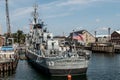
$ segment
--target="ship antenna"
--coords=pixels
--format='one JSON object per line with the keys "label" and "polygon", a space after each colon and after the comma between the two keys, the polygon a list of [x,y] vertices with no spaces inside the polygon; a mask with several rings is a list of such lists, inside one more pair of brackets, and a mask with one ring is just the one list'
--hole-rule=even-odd
{"label": "ship antenna", "polygon": [[38,18],[38,11],[37,13],[38,5],[36,4],[32,7],[34,7],[34,11],[32,15],[33,15],[34,22],[36,25]]}

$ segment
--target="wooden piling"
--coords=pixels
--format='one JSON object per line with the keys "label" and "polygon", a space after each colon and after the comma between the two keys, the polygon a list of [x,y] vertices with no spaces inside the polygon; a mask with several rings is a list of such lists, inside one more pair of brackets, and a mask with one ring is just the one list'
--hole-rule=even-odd
{"label": "wooden piling", "polygon": [[92,51],[95,52],[103,52],[110,53],[114,53],[114,46],[112,44],[108,43],[95,43],[90,47],[92,47]]}
{"label": "wooden piling", "polygon": [[16,69],[18,62],[17,58],[16,60],[9,61],[5,61],[0,63],[0,73],[4,72],[13,71]]}
{"label": "wooden piling", "polygon": [[106,43],[94,43],[91,47],[93,52],[99,52],[112,53],[120,53],[120,45],[116,45],[112,44],[108,43],[110,44]]}

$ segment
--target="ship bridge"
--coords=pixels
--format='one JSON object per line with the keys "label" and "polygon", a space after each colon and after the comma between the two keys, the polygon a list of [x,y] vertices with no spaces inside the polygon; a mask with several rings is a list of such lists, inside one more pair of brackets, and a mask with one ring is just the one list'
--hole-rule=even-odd
{"label": "ship bridge", "polygon": [[42,29],[43,28],[43,24],[35,24],[33,28],[34,29]]}

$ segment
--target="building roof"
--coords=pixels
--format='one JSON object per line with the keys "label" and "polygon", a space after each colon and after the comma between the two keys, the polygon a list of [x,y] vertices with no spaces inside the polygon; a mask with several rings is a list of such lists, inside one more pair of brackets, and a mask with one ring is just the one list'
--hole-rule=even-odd
{"label": "building roof", "polygon": [[108,35],[96,35],[96,37],[108,37]]}
{"label": "building roof", "polygon": [[82,34],[87,30],[81,30],[77,31],[75,31],[73,32]]}
{"label": "building roof", "polygon": [[[86,30],[81,30],[77,31],[74,31],[74,33],[84,34],[86,32],[90,34],[90,35],[94,37],[91,33]],[[69,34],[72,35],[73,31],[72,33]]]}
{"label": "building roof", "polygon": [[120,34],[120,30],[119,31],[115,31]]}

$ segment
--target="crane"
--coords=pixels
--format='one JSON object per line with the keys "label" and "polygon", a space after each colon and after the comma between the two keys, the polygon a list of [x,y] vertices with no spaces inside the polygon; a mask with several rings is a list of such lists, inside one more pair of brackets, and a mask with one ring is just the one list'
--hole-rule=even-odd
{"label": "crane", "polygon": [[[10,22],[9,13],[8,0],[5,0],[6,12],[6,22],[7,30],[6,38],[5,41],[6,39],[5,44],[6,45],[12,44],[13,40],[11,37],[11,29]],[[11,38],[11,39],[10,40],[10,38]]]}
{"label": "crane", "polygon": [[8,0],[5,0],[6,10],[6,20],[7,32],[7,36],[10,37],[11,33],[11,29],[10,22],[9,13]]}

